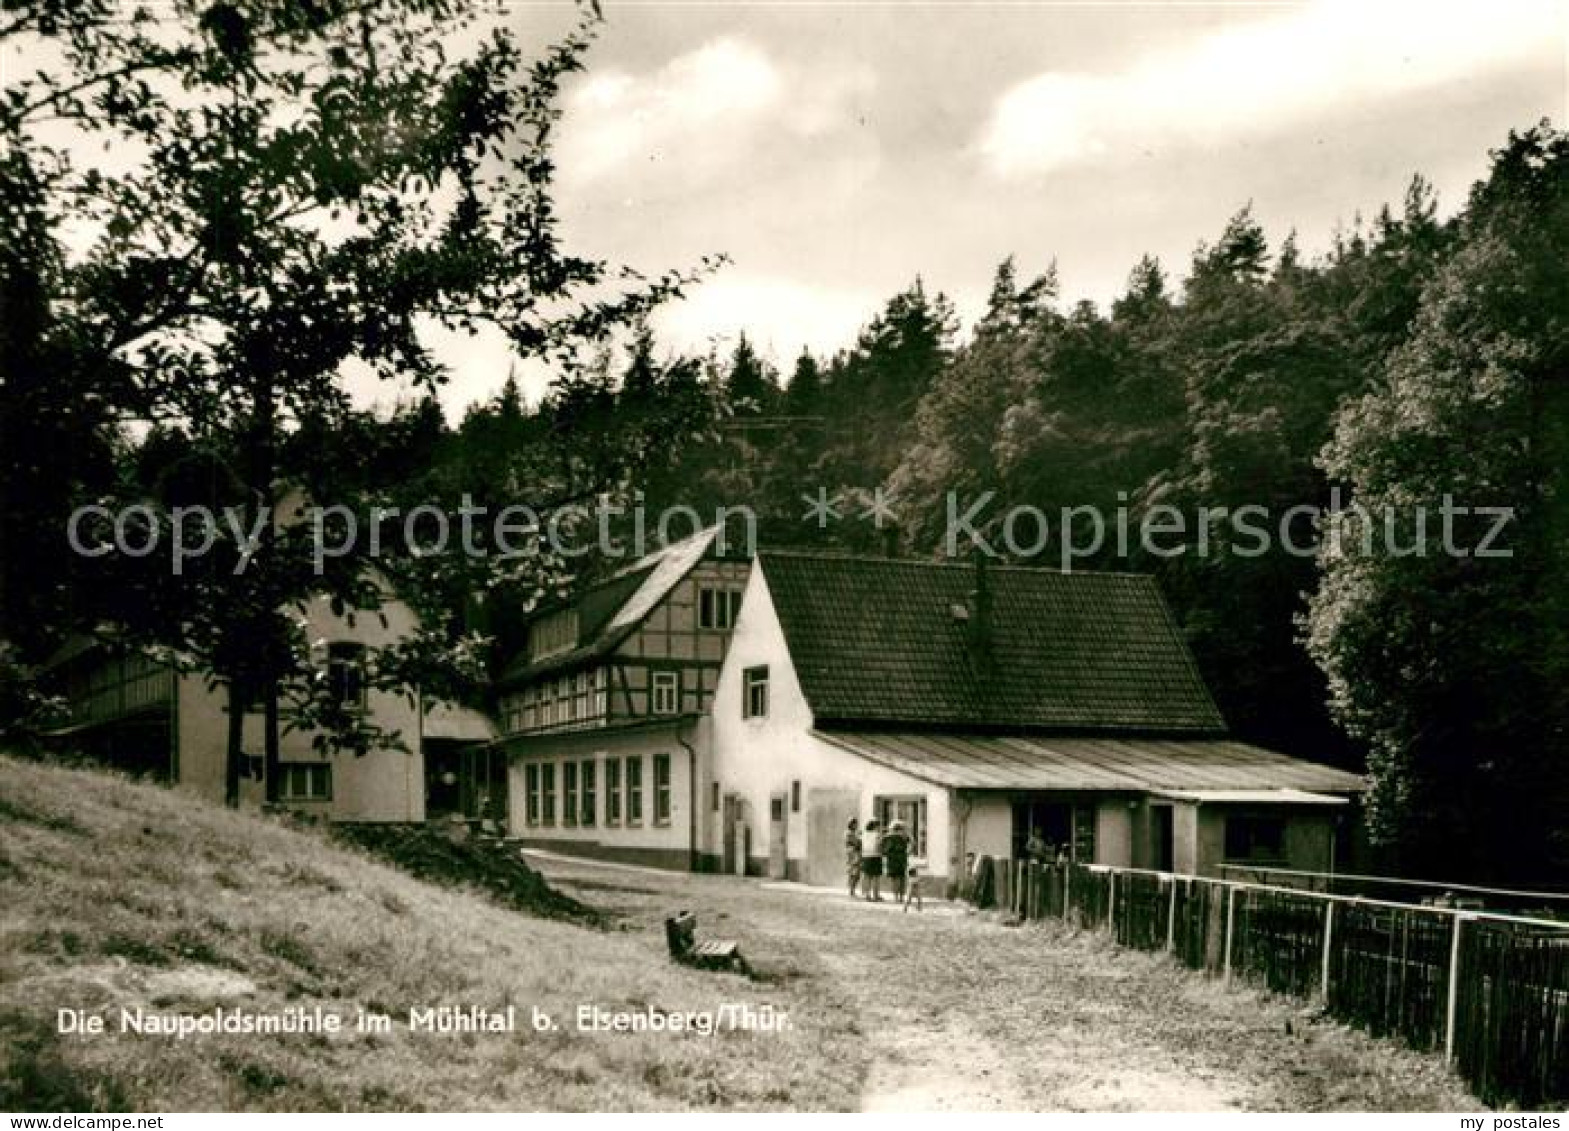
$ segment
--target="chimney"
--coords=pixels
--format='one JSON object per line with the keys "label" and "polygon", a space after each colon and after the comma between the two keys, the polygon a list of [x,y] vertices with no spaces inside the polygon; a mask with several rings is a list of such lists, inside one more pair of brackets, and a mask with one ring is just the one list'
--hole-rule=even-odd
{"label": "chimney", "polygon": [[993,660],[992,594],[985,552],[977,547],[973,555],[975,587],[970,593],[966,602],[968,643],[973,658],[982,670],[989,670]]}

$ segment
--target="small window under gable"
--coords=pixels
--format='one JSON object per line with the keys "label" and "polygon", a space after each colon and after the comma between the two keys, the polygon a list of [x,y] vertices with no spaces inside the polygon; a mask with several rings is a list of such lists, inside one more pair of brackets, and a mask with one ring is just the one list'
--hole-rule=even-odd
{"label": "small window under gable", "polygon": [[767,665],[761,665],[746,668],[743,673],[742,700],[742,710],[743,718],[758,718],[767,716],[769,707],[769,670]]}
{"label": "small window under gable", "polygon": [[742,593],[736,589],[702,588],[699,592],[699,625],[701,629],[716,630],[728,630],[734,627],[741,603]]}
{"label": "small window under gable", "polygon": [[366,704],[365,646],[359,642],[347,641],[335,641],[328,644],[328,688],[333,702],[349,710],[363,710]]}

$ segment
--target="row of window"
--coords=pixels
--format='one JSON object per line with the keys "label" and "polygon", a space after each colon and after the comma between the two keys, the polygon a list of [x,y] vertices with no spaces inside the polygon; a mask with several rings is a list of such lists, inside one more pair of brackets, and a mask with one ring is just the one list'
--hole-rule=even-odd
{"label": "row of window", "polygon": [[504,725],[508,732],[602,717],[605,713],[608,678],[605,668],[581,671],[529,686],[503,700]]}
{"label": "row of window", "polygon": [[[602,819],[606,827],[642,825],[644,818],[644,758],[639,755],[530,763],[525,766],[525,815],[528,826],[554,827],[558,824],[557,787],[560,783],[559,824],[564,827],[594,827]],[[653,757],[653,825],[669,825],[672,809],[672,783],[671,756],[657,753]],[[599,804],[598,771],[603,766],[604,805],[602,815]]]}

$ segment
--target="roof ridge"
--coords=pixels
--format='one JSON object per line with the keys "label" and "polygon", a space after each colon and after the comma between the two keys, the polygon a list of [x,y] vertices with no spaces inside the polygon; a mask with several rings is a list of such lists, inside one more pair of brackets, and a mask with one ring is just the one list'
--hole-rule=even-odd
{"label": "roof ridge", "polygon": [[[894,556],[849,550],[783,547],[757,549],[758,558],[786,558],[827,562],[854,562],[866,564],[912,565],[938,569],[975,570],[974,561],[963,558],[940,560],[911,556]],[[1052,575],[1065,577],[1078,576],[1110,577],[1154,582],[1158,579],[1152,572],[1133,570],[1110,570],[1090,568],[1066,569],[998,561],[989,558],[985,567],[990,571],[1041,576]]]}

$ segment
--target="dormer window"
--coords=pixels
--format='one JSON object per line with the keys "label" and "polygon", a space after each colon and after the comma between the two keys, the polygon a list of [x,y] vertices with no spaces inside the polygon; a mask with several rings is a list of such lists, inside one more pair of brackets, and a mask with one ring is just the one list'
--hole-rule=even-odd
{"label": "dormer window", "polygon": [[545,616],[534,625],[530,632],[530,653],[532,660],[537,660],[568,651],[576,646],[578,633],[578,618],[576,609],[567,609]]}

